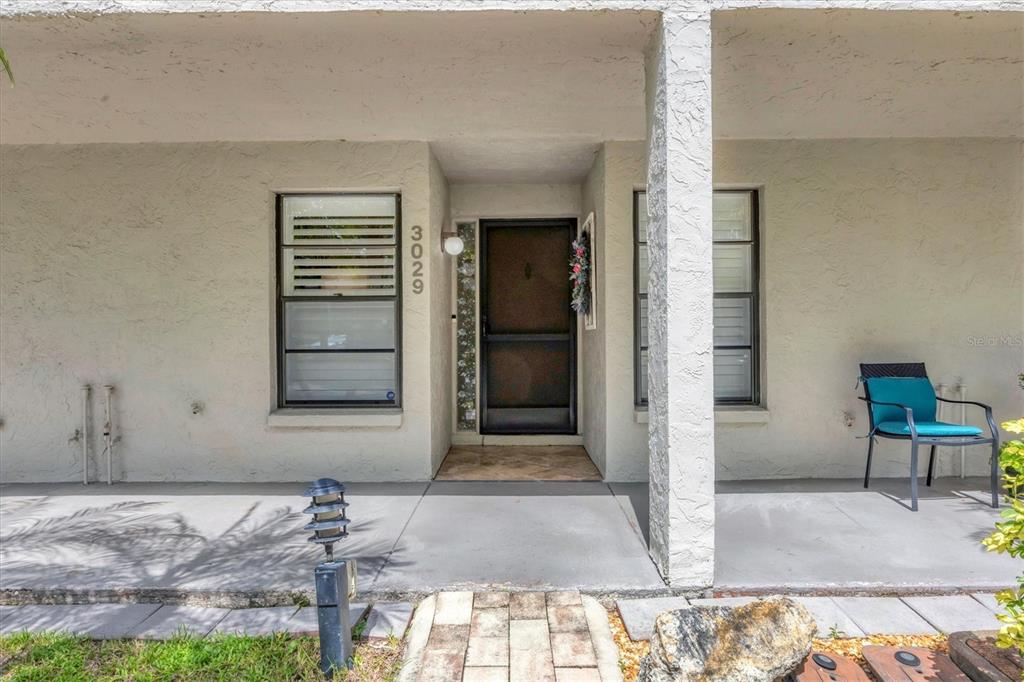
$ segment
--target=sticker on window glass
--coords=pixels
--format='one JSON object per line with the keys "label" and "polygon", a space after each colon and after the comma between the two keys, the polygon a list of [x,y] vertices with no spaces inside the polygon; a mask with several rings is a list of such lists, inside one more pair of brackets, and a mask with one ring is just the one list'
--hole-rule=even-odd
{"label": "sticker on window glass", "polygon": [[395,398],[395,392],[393,391],[387,391],[386,396],[387,400],[394,400]]}

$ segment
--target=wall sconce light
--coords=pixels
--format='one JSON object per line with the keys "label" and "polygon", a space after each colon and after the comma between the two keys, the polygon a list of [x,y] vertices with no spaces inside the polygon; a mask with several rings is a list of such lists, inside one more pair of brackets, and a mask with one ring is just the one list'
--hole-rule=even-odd
{"label": "wall sconce light", "polygon": [[446,255],[457,256],[463,252],[465,245],[461,237],[455,232],[441,232],[441,244],[442,250]]}

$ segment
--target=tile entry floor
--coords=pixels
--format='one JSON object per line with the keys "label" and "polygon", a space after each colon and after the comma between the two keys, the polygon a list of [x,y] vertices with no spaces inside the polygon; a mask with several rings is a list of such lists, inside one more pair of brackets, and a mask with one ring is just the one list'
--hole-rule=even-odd
{"label": "tile entry floor", "polygon": [[601,481],[601,475],[582,446],[534,446],[452,445],[435,479],[439,481]]}

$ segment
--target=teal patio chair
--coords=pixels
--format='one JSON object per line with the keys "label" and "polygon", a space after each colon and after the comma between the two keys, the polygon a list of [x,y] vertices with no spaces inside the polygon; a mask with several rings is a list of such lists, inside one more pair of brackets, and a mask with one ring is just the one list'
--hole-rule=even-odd
{"label": "teal patio chair", "polygon": [[[918,450],[920,445],[930,445],[930,453],[926,484],[931,487],[933,476],[936,451],[937,446],[991,445],[990,478],[992,508],[998,508],[1000,488],[999,453],[999,436],[991,407],[980,402],[951,400],[938,397],[926,373],[924,363],[900,363],[866,364],[860,365],[860,380],[864,385],[864,399],[868,410],[870,429],[864,487],[868,489],[875,437],[911,441],[910,473],[911,511],[918,511]],[[979,427],[936,421],[937,401],[978,406],[984,409],[990,432],[987,436]]]}

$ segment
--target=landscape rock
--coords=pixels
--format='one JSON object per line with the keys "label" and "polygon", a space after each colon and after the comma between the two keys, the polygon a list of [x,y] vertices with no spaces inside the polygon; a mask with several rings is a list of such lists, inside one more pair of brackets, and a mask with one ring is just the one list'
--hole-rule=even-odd
{"label": "landscape rock", "polygon": [[810,652],[812,639],[817,631],[815,620],[803,606],[787,598],[769,598],[734,607],[718,606],[693,606],[660,614],[656,620],[649,655],[642,661],[638,682],[771,682],[793,671]]}

